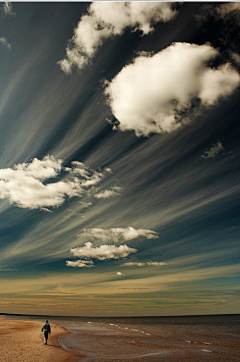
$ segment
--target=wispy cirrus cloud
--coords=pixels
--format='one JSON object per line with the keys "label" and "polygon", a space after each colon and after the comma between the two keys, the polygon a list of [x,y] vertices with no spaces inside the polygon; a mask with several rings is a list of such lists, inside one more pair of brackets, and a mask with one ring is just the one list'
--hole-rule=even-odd
{"label": "wispy cirrus cloud", "polygon": [[5,37],[0,37],[0,43],[4,46],[6,46],[10,51],[11,49],[11,45],[10,45]]}
{"label": "wispy cirrus cloud", "polygon": [[7,2],[3,3],[3,4],[1,8],[2,16],[4,17],[11,16],[15,16],[16,14],[13,10],[13,6],[11,2]]}
{"label": "wispy cirrus cloud", "polygon": [[142,237],[148,239],[157,239],[158,237],[158,233],[154,231],[146,229],[136,229],[130,226],[126,228],[118,228],[104,229],[98,228],[86,229],[78,236],[83,237],[91,237],[97,239],[99,239],[105,242],[111,240],[115,242],[118,242],[124,239],[125,240],[127,241],[135,239]]}
{"label": "wispy cirrus cloud", "polygon": [[209,159],[214,158],[220,154],[224,149],[224,148],[221,142],[219,141],[216,142],[216,143],[212,145],[209,149],[205,150],[204,152],[200,157],[200,158],[205,159]]}
{"label": "wispy cirrus cloud", "polygon": [[13,168],[0,169],[0,199],[7,199],[12,203],[21,208],[37,209],[39,208],[45,210],[49,207],[57,207],[62,205],[67,198],[80,197],[86,193],[89,188],[94,192],[94,186],[98,185],[107,175],[110,171],[99,172],[91,169],[82,163],[77,161],[72,162],[70,167],[63,167],[61,158],[57,160],[52,156],[47,156],[40,160],[35,158],[29,163],[16,164]]}
{"label": "wispy cirrus cloud", "polygon": [[154,30],[153,25],[160,21],[167,22],[174,18],[177,12],[172,7],[172,3],[158,2],[152,2],[148,3],[142,2],[94,2],[89,6],[87,14],[82,16],[76,29],[74,29],[74,34],[66,50],[66,57],[58,63],[64,72],[70,73],[73,65],[81,69],[89,62],[96,52],[99,46],[108,38],[122,34],[128,27],[134,31],[139,30],[144,34],[148,34]]}
{"label": "wispy cirrus cloud", "polygon": [[130,254],[132,253],[136,253],[138,249],[131,248],[126,245],[114,246],[116,245],[101,245],[98,247],[93,247],[93,245],[91,242],[87,242],[83,247],[80,247],[74,248],[70,250],[73,255],[77,257],[87,258],[91,258],[101,260],[118,259],[126,257]]}
{"label": "wispy cirrus cloud", "polygon": [[217,68],[208,67],[208,61],[215,59],[219,56],[219,51],[208,45],[200,45],[185,43],[176,43],[156,54],[145,54],[135,58],[132,64],[126,65],[106,86],[105,93],[114,116],[118,122],[115,128],[121,131],[133,130],[137,136],[148,136],[152,133],[172,132],[191,122],[192,116],[201,112],[204,107],[212,106],[222,97],[230,95],[240,84],[240,77],[237,71],[231,67],[230,63],[223,64]]}

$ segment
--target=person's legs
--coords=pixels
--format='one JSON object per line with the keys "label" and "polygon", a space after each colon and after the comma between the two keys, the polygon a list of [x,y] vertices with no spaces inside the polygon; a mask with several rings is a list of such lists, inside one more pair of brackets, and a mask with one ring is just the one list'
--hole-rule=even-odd
{"label": "person's legs", "polygon": [[47,344],[48,336],[48,332],[44,332],[44,340],[45,344]]}

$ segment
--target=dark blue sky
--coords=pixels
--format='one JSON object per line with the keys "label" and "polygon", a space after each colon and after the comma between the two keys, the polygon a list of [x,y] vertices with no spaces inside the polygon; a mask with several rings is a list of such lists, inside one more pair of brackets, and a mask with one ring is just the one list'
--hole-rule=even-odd
{"label": "dark blue sky", "polygon": [[0,32],[1,77],[0,88],[0,255],[1,293],[0,312],[72,315],[170,315],[239,313],[239,93],[240,72],[239,35],[239,3],[150,3],[75,3],[16,2],[1,5]]}

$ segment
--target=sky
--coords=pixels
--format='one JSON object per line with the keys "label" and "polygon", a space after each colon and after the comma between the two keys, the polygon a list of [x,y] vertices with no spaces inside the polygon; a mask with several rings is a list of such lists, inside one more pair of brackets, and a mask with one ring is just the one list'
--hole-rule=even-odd
{"label": "sky", "polygon": [[49,2],[0,2],[0,213],[0,313],[9,313],[88,316],[156,316],[222,314],[239,313],[239,190],[239,145],[240,25],[240,3],[208,2]]}

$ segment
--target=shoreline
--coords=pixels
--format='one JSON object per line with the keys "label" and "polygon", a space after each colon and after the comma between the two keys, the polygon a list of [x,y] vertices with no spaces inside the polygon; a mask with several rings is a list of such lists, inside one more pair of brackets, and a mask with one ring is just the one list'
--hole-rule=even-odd
{"label": "shoreline", "polygon": [[43,323],[32,321],[10,320],[6,319],[4,316],[0,316],[0,329],[1,347],[0,362],[43,362],[77,362],[86,357],[70,350],[64,349],[59,342],[60,337],[65,335],[72,334],[67,329],[56,324],[51,323],[52,334],[49,334],[48,344],[44,345],[43,334],[41,328]]}

